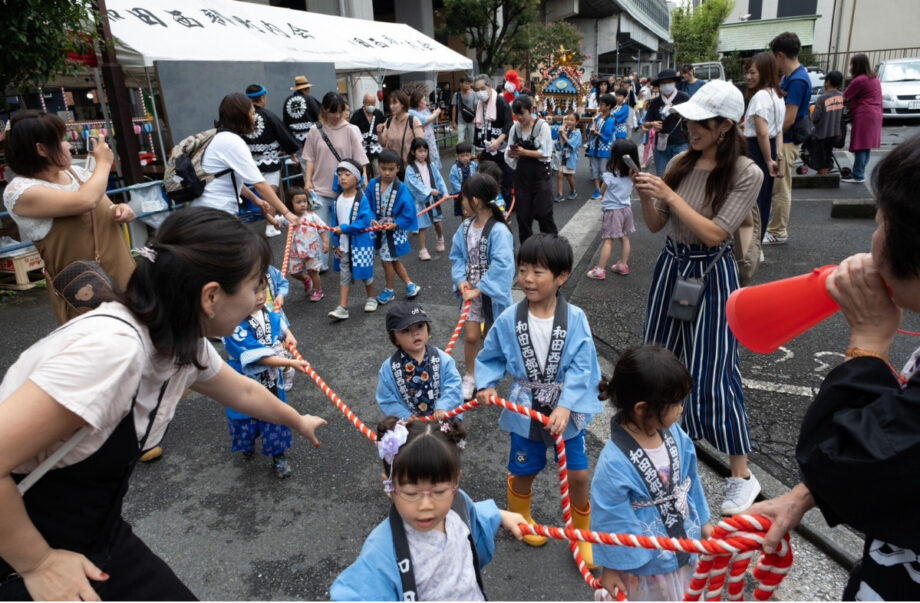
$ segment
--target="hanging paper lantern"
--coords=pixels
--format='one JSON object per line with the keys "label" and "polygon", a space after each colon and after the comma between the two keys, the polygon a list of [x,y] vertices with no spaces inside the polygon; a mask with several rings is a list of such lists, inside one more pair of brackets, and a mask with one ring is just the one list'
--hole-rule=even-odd
{"label": "hanging paper lantern", "polygon": [[148,133],[152,132],[152,124],[148,122],[143,124],[143,130]]}
{"label": "hanging paper lantern", "polygon": [[140,125],[136,124],[135,123],[133,127],[135,135],[139,135],[141,133],[142,129]]}
{"label": "hanging paper lantern", "polygon": [[107,130],[104,128],[100,128],[99,131],[100,136],[105,137],[107,134]]}

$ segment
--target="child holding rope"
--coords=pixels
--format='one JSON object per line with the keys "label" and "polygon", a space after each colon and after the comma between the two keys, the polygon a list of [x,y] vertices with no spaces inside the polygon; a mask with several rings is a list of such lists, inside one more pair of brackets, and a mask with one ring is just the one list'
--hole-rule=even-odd
{"label": "child holding rope", "polygon": [[412,299],[418,295],[420,287],[412,281],[400,259],[411,251],[407,232],[417,232],[418,226],[414,200],[407,186],[399,180],[397,176],[401,161],[394,151],[385,148],[378,157],[379,176],[371,180],[365,193],[375,218],[372,225],[387,225],[387,229],[376,233],[375,247],[384,269],[385,281],[385,290],[376,298],[380,304],[387,304],[395,298],[395,278],[397,274],[406,285],[407,298]]}
{"label": "child holding rope", "polygon": [[483,174],[477,174],[470,177],[463,185],[461,195],[464,214],[472,216],[463,221],[453,238],[450,255],[454,289],[464,302],[471,300],[470,312],[465,324],[464,354],[467,373],[462,380],[463,400],[472,399],[476,388],[475,373],[475,361],[483,335],[502,312],[512,304],[511,290],[514,274],[514,258],[513,237],[504,220],[504,213],[495,201],[499,190],[497,182],[492,178]]}
{"label": "child holding rope", "polygon": [[399,302],[386,314],[386,329],[392,343],[397,347],[397,351],[383,363],[379,371],[376,399],[384,415],[394,415],[401,419],[433,415],[436,420],[445,420],[448,411],[462,404],[461,382],[460,376],[453,359],[443,351],[429,344],[431,323],[420,304],[409,302]]}
{"label": "child holding rope", "polygon": [[372,225],[373,215],[366,197],[359,188],[362,177],[361,166],[353,159],[345,159],[338,164],[337,171],[338,182],[342,190],[335,202],[332,213],[333,243],[335,250],[334,270],[340,271],[339,305],[327,315],[339,321],[350,318],[347,306],[351,286],[356,280],[364,283],[367,295],[364,307],[365,313],[377,310],[378,302],[374,295],[373,267],[374,263],[374,239],[371,233],[362,231]]}
{"label": "child holding rope", "polygon": [[[684,400],[692,388],[692,377],[679,359],[671,352],[657,345],[644,345],[626,350],[617,362],[612,378],[599,382],[600,400],[610,400],[616,412],[611,423],[611,437],[600,454],[591,487],[593,515],[591,530],[654,537],[659,536],[697,539],[709,537],[712,531],[709,509],[698,474],[694,444],[679,425]],[[601,579],[608,594],[620,589],[631,600],[682,600],[693,576],[694,558],[688,554],[627,547],[597,545],[594,550],[594,561],[603,568]]]}
{"label": "child holding rope", "polygon": [[315,211],[312,200],[303,188],[293,187],[285,192],[285,202],[288,207],[300,220],[299,224],[290,226],[295,229],[292,237],[289,276],[303,282],[305,291],[311,302],[319,302],[323,297],[322,284],[319,271],[322,267],[322,254],[329,252],[329,241],[326,231],[307,224],[309,223],[327,226]]}
{"label": "child holding rope", "polygon": [[[411,144],[409,153],[407,158],[406,183],[415,201],[416,211],[421,212],[447,195],[447,189],[439,170],[434,168],[429,158],[429,144],[424,138],[415,138]],[[433,224],[437,235],[436,251],[443,252],[445,248],[442,223],[443,215],[442,208],[439,206],[418,216],[419,260],[424,261],[431,260],[431,256],[426,246],[427,228]]]}
{"label": "child holding rope", "polygon": [[[284,343],[291,342],[296,343],[289,329],[283,324],[281,315],[266,308],[268,282],[263,276],[252,313],[238,325],[232,336],[222,338],[228,355],[227,362],[236,371],[257,381],[279,398],[282,402],[286,402],[285,391],[291,388],[293,373],[285,369],[298,369],[306,372],[306,363],[283,357]],[[256,419],[227,407],[226,411],[230,435],[232,439],[231,452],[242,452],[247,461],[253,457],[255,439],[261,435],[263,455],[272,457],[272,467],[276,476],[281,479],[288,477],[292,471],[285,453],[292,445],[292,430],[288,427],[270,423]]]}
{"label": "child holding rope", "polygon": [[[555,234],[539,233],[528,238],[521,246],[517,256],[518,278],[526,299],[506,310],[495,321],[476,360],[476,383],[481,388],[476,397],[482,405],[497,394],[494,386],[508,374],[514,378],[508,401],[542,412],[550,418],[548,425],[508,410],[502,410],[499,425],[510,434],[507,492],[509,509],[520,513],[531,523],[532,484],[538,473],[546,466],[546,447],[554,448],[555,436],[561,436],[565,441],[574,528],[586,530],[590,527],[589,477],[584,428],[603,407],[591,390],[600,379],[597,354],[584,311],[566,301],[559,291],[568,278],[573,267],[573,249],[566,239]],[[586,564],[592,569],[591,544],[580,542],[578,546]],[[532,547],[546,544],[546,537],[526,536],[524,541]]]}
{"label": "child holding rope", "polygon": [[391,415],[377,425],[378,453],[383,462],[383,489],[392,502],[388,517],[375,528],[366,541],[357,560],[337,577],[330,589],[330,600],[383,601],[415,600],[420,601],[485,600],[481,570],[494,556],[496,532],[501,525],[518,539],[522,537],[519,526],[525,520],[521,515],[498,509],[493,500],[474,502],[459,486],[461,474],[461,452],[466,443],[464,428],[459,421],[440,422],[402,421]]}

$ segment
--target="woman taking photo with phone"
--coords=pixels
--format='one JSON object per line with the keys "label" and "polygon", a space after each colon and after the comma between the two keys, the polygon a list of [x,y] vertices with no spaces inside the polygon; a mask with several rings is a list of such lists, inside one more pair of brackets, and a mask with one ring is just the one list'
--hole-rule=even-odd
{"label": "woman taking photo with phone", "polygon": [[[731,477],[727,478],[727,492],[721,508],[723,515],[738,514],[751,505],[761,489],[757,480],[747,469],[747,454],[752,450],[744,402],[737,340],[729,330],[724,308],[729,294],[739,286],[737,265],[733,254],[732,234],[750,212],[760,189],[764,173],[746,156],[746,143],[736,127],[745,112],[742,94],[734,85],[715,79],[704,86],[688,101],[673,107],[685,122],[690,149],[671,160],[663,179],[647,172],[633,175],[641,201],[643,217],[652,233],[670,225],[665,245],[655,267],[645,318],[644,341],[662,345],[684,360],[693,377],[694,388],[684,405],[682,424],[692,439],[704,438],[730,457]],[[697,300],[697,312],[688,312]]]}
{"label": "woman taking photo with phone", "polygon": [[70,143],[65,139],[67,127],[59,117],[42,111],[28,110],[19,113],[11,119],[5,142],[5,155],[8,167],[16,174],[3,193],[4,205],[17,225],[22,241],[32,241],[42,258],[53,310],[59,323],[63,324],[78,314],[53,287],[53,280],[66,266],[78,260],[97,261],[120,288],[127,284],[135,265],[122,232],[121,224],[133,221],[136,215],[127,204],[113,204],[105,194],[113,159],[113,152],[103,138],[93,139],[94,171],[71,165]]}

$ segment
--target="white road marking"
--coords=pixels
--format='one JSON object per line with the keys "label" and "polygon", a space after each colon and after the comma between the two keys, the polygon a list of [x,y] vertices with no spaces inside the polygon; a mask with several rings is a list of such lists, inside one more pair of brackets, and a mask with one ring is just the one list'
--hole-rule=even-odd
{"label": "white road marking", "polygon": [[777,383],[753,379],[743,378],[742,381],[743,386],[749,389],[770,392],[782,393],[812,398],[818,392],[818,387],[812,387]]}

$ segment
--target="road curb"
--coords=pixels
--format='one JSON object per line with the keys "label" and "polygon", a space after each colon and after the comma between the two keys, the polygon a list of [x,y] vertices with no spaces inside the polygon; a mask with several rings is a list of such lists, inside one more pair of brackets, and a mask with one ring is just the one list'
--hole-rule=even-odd
{"label": "road curb", "polygon": [[874,199],[837,199],[832,202],[831,218],[845,218],[874,219],[877,207]]}
{"label": "road curb", "polygon": [[[848,528],[841,526],[832,528],[828,526],[819,510],[815,508],[806,513],[796,530],[804,538],[847,570],[852,569],[861,557],[864,543],[861,537]],[[730,475],[730,469],[725,456],[707,442],[700,440],[695,442],[698,458],[721,475],[726,477]],[[760,482],[762,490],[758,500],[775,498],[787,492],[789,488],[766,471],[748,460],[750,471],[755,474]]]}

